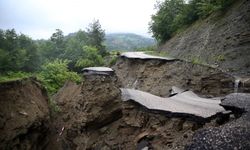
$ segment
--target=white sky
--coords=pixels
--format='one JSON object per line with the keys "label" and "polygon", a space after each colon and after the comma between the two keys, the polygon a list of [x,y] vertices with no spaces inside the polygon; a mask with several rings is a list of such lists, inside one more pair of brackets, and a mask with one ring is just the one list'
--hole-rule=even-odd
{"label": "white sky", "polygon": [[151,15],[155,12],[154,7],[156,0],[0,0],[0,29],[8,29],[15,28],[17,32],[21,32],[35,39],[45,38],[49,38],[54,31],[58,28],[62,30],[66,36],[69,33],[75,32],[81,29],[85,30],[88,25],[95,19],[99,19],[103,29],[105,29],[106,33],[123,32],[137,33],[146,36],[150,36],[148,33],[148,24],[150,21]]}

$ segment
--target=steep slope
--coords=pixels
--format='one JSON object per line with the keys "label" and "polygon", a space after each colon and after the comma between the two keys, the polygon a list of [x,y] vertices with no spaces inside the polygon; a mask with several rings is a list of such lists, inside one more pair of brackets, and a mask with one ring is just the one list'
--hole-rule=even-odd
{"label": "steep slope", "polygon": [[184,31],[178,34],[168,41],[159,49],[162,51],[167,51],[171,56],[201,63],[206,63],[217,66],[222,69],[235,73],[233,74],[241,75],[245,76],[250,74],[250,1],[246,0],[238,0],[229,8],[223,12],[218,12],[212,15],[205,20],[201,20],[195,23]]}
{"label": "steep slope", "polygon": [[234,77],[231,76],[217,69],[207,66],[190,63],[184,61],[178,60],[170,60],[172,61],[164,60],[160,60],[148,59],[146,60],[121,57],[113,67],[118,77],[122,84],[126,88],[132,88],[148,92],[155,95],[163,97],[169,96],[172,86],[176,86],[185,89],[189,89],[194,91],[195,93],[208,96],[222,96],[233,92],[234,88]]}
{"label": "steep slope", "polygon": [[155,43],[154,39],[148,38],[138,35],[130,33],[116,33],[112,34],[107,34],[105,38],[106,38],[105,45],[106,45],[108,50],[122,50],[131,51],[137,49],[135,48],[140,48],[154,45]]}
{"label": "steep slope", "polygon": [[31,78],[7,82],[0,84],[0,145],[0,149],[9,150],[9,149],[30,150],[35,150],[44,149],[47,142],[46,138],[49,128],[49,116],[48,97],[44,88],[40,85],[38,81],[32,78]]}

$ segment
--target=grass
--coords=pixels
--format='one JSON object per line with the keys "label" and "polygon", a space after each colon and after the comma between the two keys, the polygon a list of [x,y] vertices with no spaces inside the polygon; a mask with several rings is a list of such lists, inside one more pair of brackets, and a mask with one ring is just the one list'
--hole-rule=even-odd
{"label": "grass", "polygon": [[219,55],[215,57],[215,59],[217,62],[221,61],[225,61],[226,60],[224,55]]}
{"label": "grass", "polygon": [[191,62],[191,63],[196,64],[203,65],[207,65],[207,63],[206,63],[199,58],[197,57],[192,57]]}
{"label": "grass", "polygon": [[169,53],[168,52],[164,52],[160,51],[162,52],[154,51],[145,51],[145,54],[154,55],[154,56],[167,57],[169,56]]}
{"label": "grass", "polygon": [[19,80],[25,78],[27,78],[33,76],[33,74],[24,72],[20,72],[20,71],[18,72],[9,72],[2,74],[0,74],[0,83],[2,82],[6,82],[10,81]]}

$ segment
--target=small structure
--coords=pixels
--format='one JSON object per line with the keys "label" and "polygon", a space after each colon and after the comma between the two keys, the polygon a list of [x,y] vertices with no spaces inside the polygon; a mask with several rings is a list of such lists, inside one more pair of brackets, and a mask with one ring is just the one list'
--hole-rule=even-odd
{"label": "small structure", "polygon": [[126,53],[122,53],[121,56],[122,57],[124,57],[132,59],[142,59],[146,60],[149,59],[164,60],[169,61],[178,60],[174,58],[166,57],[155,56],[147,54],[146,54],[143,52],[124,52]]}
{"label": "small structure", "polygon": [[82,69],[83,74],[86,75],[114,75],[114,70],[110,69],[112,68],[104,67],[90,67]]}

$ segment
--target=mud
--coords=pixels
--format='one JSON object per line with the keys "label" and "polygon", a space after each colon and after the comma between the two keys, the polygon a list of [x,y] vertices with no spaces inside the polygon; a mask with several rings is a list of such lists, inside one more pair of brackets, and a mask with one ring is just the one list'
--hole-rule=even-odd
{"label": "mud", "polygon": [[115,77],[100,75],[92,75],[87,77],[81,85],[77,85],[72,83],[67,83],[54,98],[57,102],[62,111],[54,121],[55,125],[54,131],[50,141],[52,141],[49,145],[48,149],[140,149],[147,146],[150,149],[184,149],[185,145],[190,142],[195,131],[201,127],[212,126],[218,126],[215,120],[204,122],[198,119],[186,117],[186,115],[174,116],[170,113],[155,111],[151,111],[142,106],[137,103],[130,101],[125,102],[121,100],[121,92],[119,89],[119,84]]}
{"label": "mud", "polygon": [[195,64],[179,60],[172,61],[160,60],[152,60],[130,59],[121,57],[113,67],[122,84],[122,87],[127,88],[132,88],[151,93],[152,94],[163,97],[168,97],[171,93],[171,88],[174,86],[184,89],[193,91],[198,94],[202,95],[206,97],[211,97],[224,96],[234,91],[234,82],[235,78],[229,74],[225,73],[218,69],[203,65]]}
{"label": "mud", "polygon": [[46,135],[48,134],[49,124],[49,116],[48,97],[45,90],[36,79],[32,78],[25,79],[16,81],[12,81],[0,84],[0,145],[0,149],[6,150],[11,149],[21,149],[30,150],[43,149],[48,141],[47,140]]}

